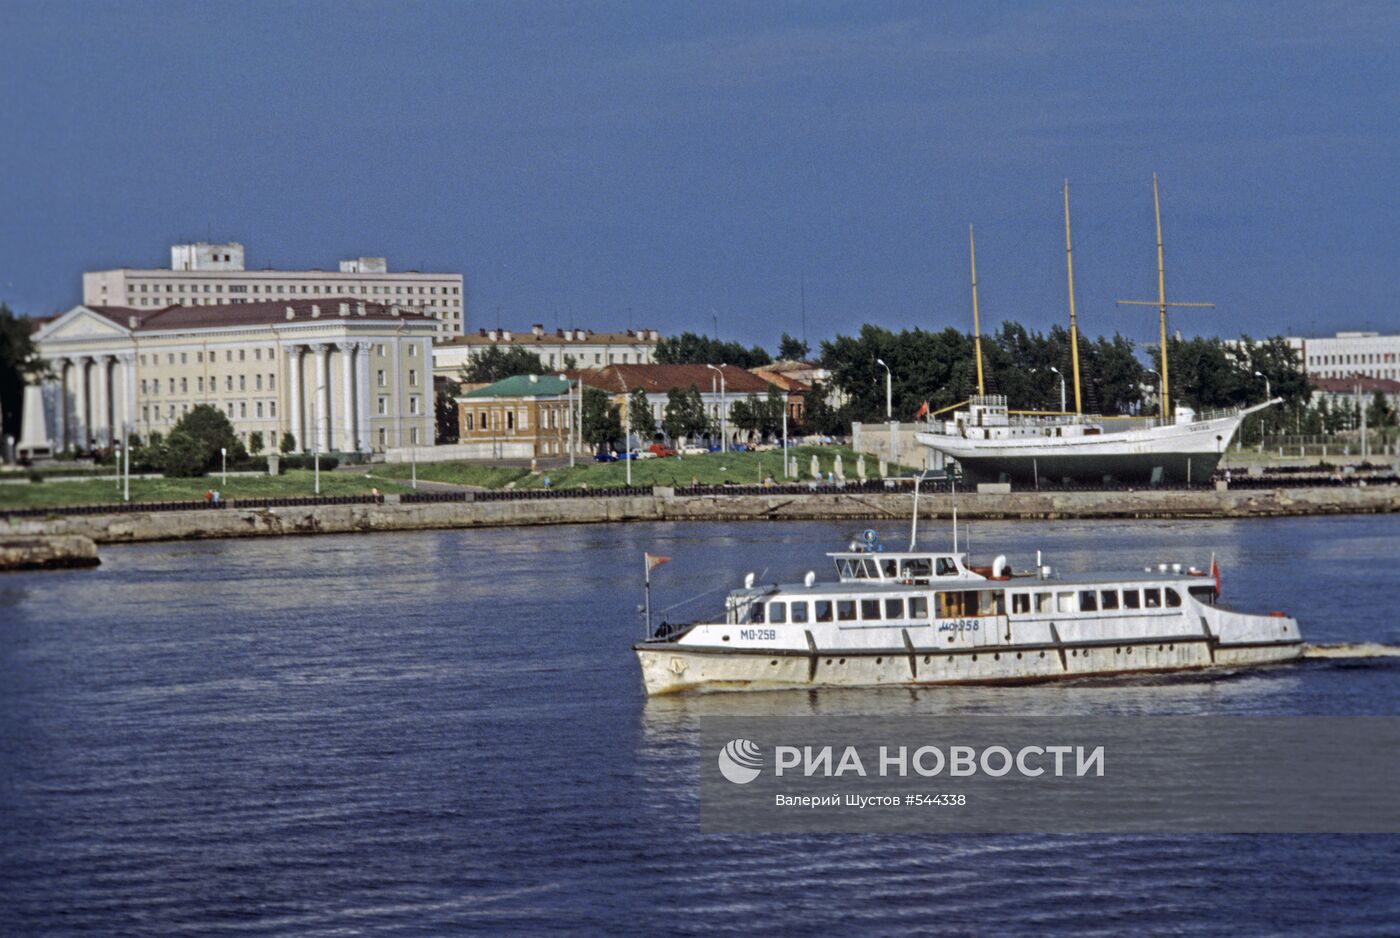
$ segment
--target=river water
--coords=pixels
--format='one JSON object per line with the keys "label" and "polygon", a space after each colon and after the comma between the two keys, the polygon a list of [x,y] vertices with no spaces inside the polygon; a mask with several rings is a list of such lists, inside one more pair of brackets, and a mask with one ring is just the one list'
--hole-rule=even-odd
{"label": "river water", "polygon": [[[177,543],[104,548],[99,570],[9,575],[0,580],[0,934],[438,934],[468,931],[633,933],[966,934],[1376,935],[1400,933],[1400,838],[1387,836],[718,836],[698,833],[696,722],[706,715],[748,713],[1400,714],[1400,658],[1329,657],[1250,673],[1027,687],[715,694],[645,701],[629,643],[640,634],[641,552],[674,556],[654,577],[657,608],[738,581],[747,570],[795,580],[852,537],[849,525],[811,523],[645,524]],[[977,523],[969,533],[978,558],[1004,553],[1028,567],[1038,547],[1063,570],[1220,558],[1227,602],[1296,614],[1310,642],[1400,644],[1400,518],[1361,517],[1224,522]],[[947,543],[947,526],[929,526],[925,542]]]}

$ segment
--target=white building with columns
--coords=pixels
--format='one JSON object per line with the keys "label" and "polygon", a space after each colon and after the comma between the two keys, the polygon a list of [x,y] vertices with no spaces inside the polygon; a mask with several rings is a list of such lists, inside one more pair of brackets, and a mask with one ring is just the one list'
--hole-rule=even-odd
{"label": "white building with columns", "polygon": [[261,434],[264,452],[277,452],[285,434],[291,434],[294,451],[371,453],[397,447],[433,444],[434,426],[431,347],[438,323],[419,311],[348,298],[153,309],[79,305],[43,324],[33,336],[40,356],[48,362],[51,376],[44,386],[45,434],[53,451],[105,449],[132,432],[147,440],[154,433],[167,434],[195,405],[208,404],[224,411],[246,444],[255,432]]}

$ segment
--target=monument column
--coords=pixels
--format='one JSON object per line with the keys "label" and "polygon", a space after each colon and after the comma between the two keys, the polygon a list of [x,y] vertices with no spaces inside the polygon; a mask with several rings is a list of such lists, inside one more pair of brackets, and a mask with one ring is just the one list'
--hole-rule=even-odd
{"label": "monument column", "polygon": [[[298,452],[306,450],[302,429],[303,410],[301,396],[301,347],[293,345],[286,347],[288,363],[288,397],[287,409],[290,431],[294,439],[294,451]],[[277,450],[280,451],[280,439],[277,443]]]}
{"label": "monument column", "polygon": [[344,429],[343,437],[345,450],[352,453],[358,449],[356,431],[356,412],[354,398],[354,380],[353,359],[357,343],[346,341],[338,344],[342,359],[342,389]]}

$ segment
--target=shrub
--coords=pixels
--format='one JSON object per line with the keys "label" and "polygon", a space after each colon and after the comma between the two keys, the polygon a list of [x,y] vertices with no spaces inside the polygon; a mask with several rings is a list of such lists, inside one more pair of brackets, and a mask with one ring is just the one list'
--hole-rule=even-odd
{"label": "shrub", "polygon": [[161,465],[162,473],[168,477],[190,477],[202,475],[207,467],[209,457],[207,445],[202,441],[176,427],[170,435],[163,449]]}

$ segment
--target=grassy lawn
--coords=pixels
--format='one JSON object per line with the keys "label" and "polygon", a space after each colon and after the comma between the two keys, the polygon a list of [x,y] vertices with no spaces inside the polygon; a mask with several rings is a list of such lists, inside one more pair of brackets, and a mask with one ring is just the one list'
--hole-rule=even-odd
{"label": "grassy lawn", "polygon": [[[218,488],[227,499],[249,498],[310,496],[314,494],[314,473],[309,470],[291,470],[280,476],[230,476],[227,486],[221,486],[219,477],[171,479],[131,479],[131,501],[172,501],[202,499],[207,489]],[[118,503],[122,495],[111,477],[102,480],[56,481],[33,484],[0,485],[0,507],[16,508]],[[366,478],[363,472],[321,472],[321,495],[349,495],[368,494],[374,486],[386,494],[411,491],[408,485],[378,478]]]}
{"label": "grassy lawn", "polygon": [[[684,486],[696,480],[703,484],[757,484],[769,475],[777,482],[783,482],[781,452],[776,451],[701,455],[637,460],[632,465],[633,486],[673,485]],[[547,475],[553,488],[611,488],[626,485],[626,463],[597,463],[590,460],[574,466],[543,470],[533,475],[525,468],[456,463],[418,464],[418,479],[500,489],[512,482],[517,489],[541,488]],[[810,460],[815,453],[823,473],[832,471],[836,454],[842,456],[846,478],[854,480],[857,454],[848,447],[838,446],[794,447],[790,452],[796,459],[801,480],[810,480]],[[377,478],[408,479],[410,466],[380,466],[371,469]],[[878,469],[878,458],[866,456],[867,475],[873,478]]]}

